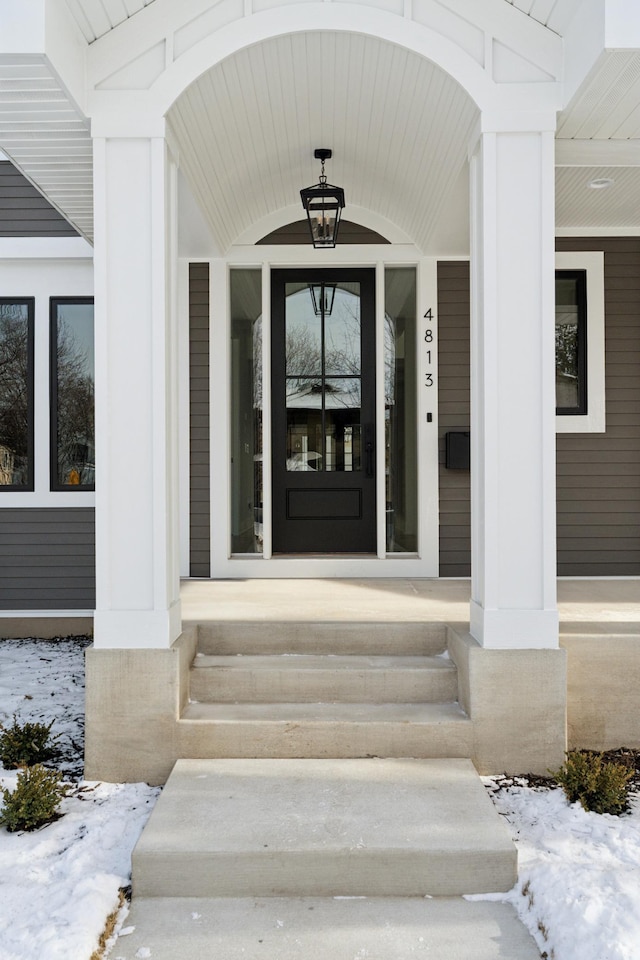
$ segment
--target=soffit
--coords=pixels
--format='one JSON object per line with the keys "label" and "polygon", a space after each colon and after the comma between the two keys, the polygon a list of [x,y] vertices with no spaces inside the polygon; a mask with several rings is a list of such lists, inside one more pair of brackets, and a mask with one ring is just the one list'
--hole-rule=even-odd
{"label": "soffit", "polygon": [[563,35],[564,31],[583,0],[504,0],[514,7],[559,35]]}
{"label": "soffit", "polygon": [[[632,232],[640,232],[640,167],[558,167],[556,171],[556,229],[561,230],[572,229],[587,232],[593,229]],[[612,186],[604,189],[594,189],[589,186],[592,181],[601,179],[613,180]]]}
{"label": "soffit", "polygon": [[557,137],[563,139],[640,139],[640,51],[607,51],[601,55],[586,80],[558,119]]}
{"label": "soffit", "polygon": [[35,55],[16,62],[10,57],[0,62],[0,145],[12,162],[45,196],[52,205],[87,239],[91,239],[93,231],[92,145],[88,122],[70,101],[66,92],[44,57]]}
{"label": "soffit", "polygon": [[466,158],[469,140],[477,115],[476,107],[456,82],[427,60],[389,43],[353,34],[317,33],[282,36],[241,51],[207,72],[177,100],[168,117],[179,147],[181,165],[218,243],[223,250],[254,223],[283,208],[300,203],[299,189],[317,181],[320,167],[313,157],[314,147],[331,147],[334,157],[327,165],[328,181],[345,187],[347,203],[344,216],[349,218],[349,204],[368,209],[396,224],[423,249],[429,249],[429,241]]}
{"label": "soffit", "polygon": [[66,0],[67,5],[87,42],[91,43],[108,33],[117,26],[155,1],[153,0]]}
{"label": "soffit", "polygon": [[[558,118],[557,139],[558,168],[556,178],[557,208],[557,228],[640,230],[640,51],[606,51],[599,58],[585,81],[572,100]],[[596,179],[610,179],[614,181],[609,189],[590,189],[589,184]]]}

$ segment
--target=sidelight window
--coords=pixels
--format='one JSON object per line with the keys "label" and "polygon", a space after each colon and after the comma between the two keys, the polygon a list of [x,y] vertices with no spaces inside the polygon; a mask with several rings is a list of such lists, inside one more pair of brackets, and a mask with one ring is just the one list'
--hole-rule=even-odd
{"label": "sidelight window", "polygon": [[390,267],[385,270],[385,322],[384,335],[385,357],[385,456],[386,490],[386,553],[417,552],[418,507],[417,487],[416,368],[416,268]]}
{"label": "sidelight window", "polygon": [[231,340],[231,548],[233,554],[261,554],[263,549],[263,450],[262,445],[263,413],[262,390],[262,274],[260,269],[232,269],[230,278]]}

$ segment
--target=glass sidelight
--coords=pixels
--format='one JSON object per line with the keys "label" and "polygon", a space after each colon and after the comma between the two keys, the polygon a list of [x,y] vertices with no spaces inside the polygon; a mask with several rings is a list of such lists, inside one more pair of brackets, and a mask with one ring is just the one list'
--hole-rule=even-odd
{"label": "glass sidelight", "polygon": [[363,452],[361,413],[361,308],[360,283],[354,280],[335,283],[285,282],[286,471],[289,472],[309,471],[349,473],[362,470]]}
{"label": "glass sidelight", "polygon": [[385,321],[384,336],[385,358],[385,463],[386,485],[386,553],[418,552],[417,439],[416,324],[416,268],[390,267],[385,270]]}
{"label": "glass sidelight", "polygon": [[233,269],[230,276],[231,397],[231,553],[262,554],[263,532],[263,480],[262,325],[262,275],[260,269]]}

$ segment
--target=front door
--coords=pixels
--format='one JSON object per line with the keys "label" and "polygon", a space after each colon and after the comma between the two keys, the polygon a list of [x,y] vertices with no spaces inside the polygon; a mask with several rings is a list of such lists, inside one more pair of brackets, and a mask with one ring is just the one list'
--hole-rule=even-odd
{"label": "front door", "polygon": [[272,539],[273,553],[373,553],[377,552],[375,420],[375,271],[371,269],[321,269],[273,270],[272,275],[272,506],[273,516]]}

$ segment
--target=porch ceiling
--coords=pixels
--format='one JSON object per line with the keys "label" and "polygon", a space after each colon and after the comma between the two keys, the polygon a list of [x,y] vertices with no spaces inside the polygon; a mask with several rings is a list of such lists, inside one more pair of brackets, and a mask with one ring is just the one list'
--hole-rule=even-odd
{"label": "porch ceiling", "polygon": [[300,188],[318,180],[319,164],[313,157],[314,147],[332,147],[334,156],[326,165],[329,181],[345,187],[348,217],[350,204],[372,211],[398,227],[425,250],[466,160],[467,145],[478,113],[474,104],[456,82],[427,60],[384,41],[353,34],[313,33],[282,36],[241,51],[207,72],[177,100],[168,117],[180,147],[181,164],[220,248],[224,249],[253,224],[282,209],[296,205],[301,219]]}
{"label": "porch ceiling", "polygon": [[[311,158],[314,146],[331,145],[335,156],[328,168],[329,178],[346,187],[348,204],[361,206],[388,218],[426,250],[436,249],[442,236],[457,238],[445,252],[460,253],[466,244],[465,216],[467,186],[462,164],[473,107],[455,83],[423,59],[385,43],[360,37],[317,35],[313,42],[303,35],[281,39],[244,51],[207,74],[187,92],[171,113],[187,177],[222,249],[271,208],[299,205],[298,189],[316,180],[319,166]],[[640,53],[630,49],[603,52],[573,99],[558,118],[557,227],[561,232],[640,231]],[[0,63],[0,148],[87,239],[92,237],[92,148],[89,122],[69,96],[45,56],[5,56]],[[64,0],[88,45],[161,0]],[[509,4],[562,36],[581,0],[494,0],[494,4]],[[589,190],[588,184],[599,177],[616,180],[610,190]],[[455,8],[472,0],[446,0]]]}

